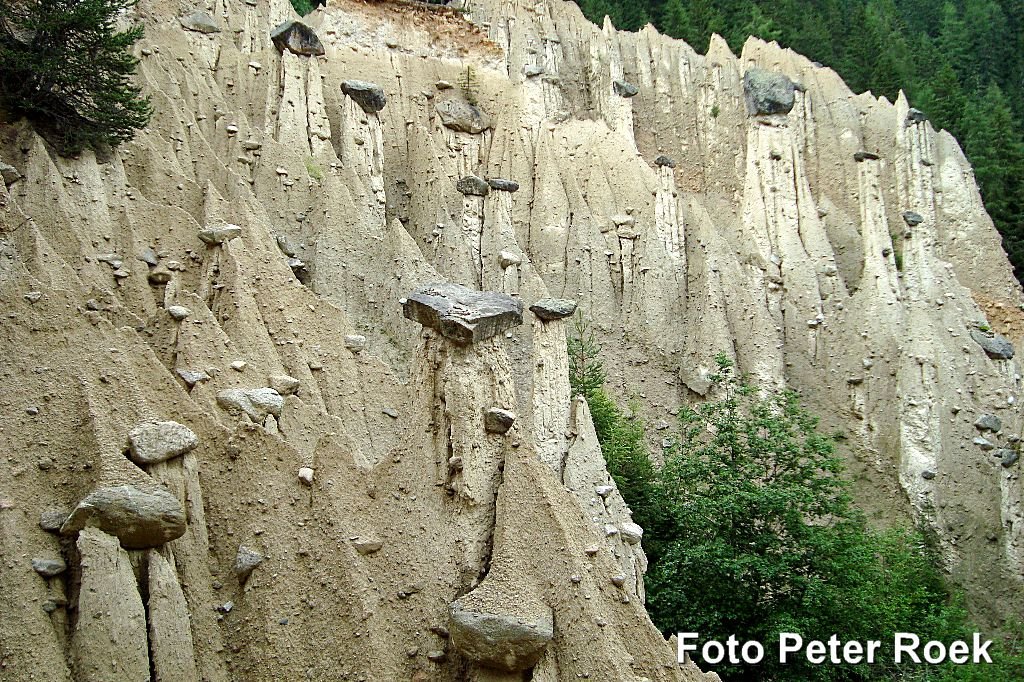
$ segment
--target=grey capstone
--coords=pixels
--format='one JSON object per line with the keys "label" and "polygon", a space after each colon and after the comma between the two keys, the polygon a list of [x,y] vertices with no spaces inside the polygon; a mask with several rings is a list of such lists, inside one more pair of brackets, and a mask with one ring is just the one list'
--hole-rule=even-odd
{"label": "grey capstone", "polygon": [[481,111],[475,106],[462,100],[453,98],[446,100],[435,105],[435,109],[440,116],[442,124],[446,127],[455,131],[476,134],[482,132],[490,127],[490,123]]}
{"label": "grey capstone", "polygon": [[787,114],[792,110],[795,100],[795,86],[792,80],[783,74],[755,68],[747,70],[743,78],[744,96],[748,113],[752,115]]}
{"label": "grey capstone", "polygon": [[346,80],[341,83],[342,92],[352,98],[362,109],[366,113],[375,113],[381,111],[387,103],[387,98],[382,88],[377,84],[359,80]]}
{"label": "grey capstone", "polygon": [[241,235],[241,227],[234,225],[227,224],[222,226],[204,228],[199,231],[198,236],[206,244],[213,246],[219,245]]}
{"label": "grey capstone", "polygon": [[128,434],[129,455],[133,462],[144,465],[163,462],[182,455],[196,448],[200,444],[196,434],[186,426],[174,421],[155,421],[141,423],[135,426]]}
{"label": "grey capstone", "polygon": [[485,412],[485,431],[492,433],[504,434],[509,431],[513,424],[516,418],[515,412],[510,411],[502,408],[492,407]]}
{"label": "grey capstone", "polygon": [[220,32],[221,29],[214,19],[206,12],[197,10],[179,19],[181,26],[187,30],[208,34]]}
{"label": "grey capstone", "polygon": [[182,536],[186,529],[185,513],[177,497],[163,488],[146,490],[130,485],[123,485],[98,489],[87,496],[80,502],[62,526],[60,534],[71,535],[86,527],[94,527],[118,538],[126,549],[138,549],[156,547]]}
{"label": "grey capstone", "polygon": [[676,168],[676,161],[670,157],[663,155],[659,155],[655,160],[655,165],[661,167],[663,166],[671,168]]}
{"label": "grey capstone", "polygon": [[486,196],[490,190],[490,186],[488,182],[482,178],[474,175],[464,177],[457,181],[456,188],[459,192],[465,195],[478,196]]}
{"label": "grey capstone", "polygon": [[1002,422],[998,416],[990,414],[984,414],[979,416],[974,423],[975,428],[984,431],[999,432],[1002,428]]}
{"label": "grey capstone", "polygon": [[32,568],[40,575],[45,578],[50,578],[59,575],[67,570],[65,562],[61,559],[33,558],[31,562]]}
{"label": "grey capstone", "polygon": [[998,360],[1008,360],[1013,358],[1015,354],[1014,346],[1011,342],[1001,335],[989,332],[985,332],[973,327],[970,331],[970,335],[973,340],[980,345],[985,352],[991,359]]}
{"label": "grey capstone", "polygon": [[868,160],[876,160],[881,159],[879,155],[875,153],[866,151],[859,151],[854,153],[854,160],[859,163]]}
{"label": "grey capstone", "polygon": [[482,292],[452,283],[435,283],[427,285],[408,295],[403,302],[403,313],[406,318],[436,330],[443,336],[459,344],[471,344],[487,339],[522,323],[522,301],[507,294],[495,292]]}
{"label": "grey capstone", "polygon": [[236,559],[234,567],[234,572],[241,585],[246,582],[255,568],[263,562],[265,558],[262,554],[243,545],[240,545],[236,555]]}
{"label": "grey capstone", "polygon": [[491,178],[486,180],[491,188],[498,191],[504,191],[512,193],[519,191],[520,185],[516,182],[511,180],[500,178]]}
{"label": "grey capstone", "polygon": [[928,120],[927,115],[923,112],[915,108],[910,108],[906,120],[907,125],[924,122]]}
{"label": "grey capstone", "polygon": [[1017,462],[1020,456],[1016,450],[1010,449],[1005,449],[1001,451],[1001,464],[1004,468],[1008,468]]}
{"label": "grey capstone", "polygon": [[575,300],[565,299],[545,298],[537,301],[529,308],[538,318],[544,321],[552,321],[562,319],[570,316],[574,314],[577,308],[577,304]]}
{"label": "grey capstone", "polygon": [[21,179],[23,176],[14,166],[0,161],[0,178],[6,186],[9,186]]}
{"label": "grey capstone", "polygon": [[286,49],[299,56],[320,56],[325,54],[325,49],[314,30],[301,22],[290,20],[277,25],[271,32],[270,36],[275,47],[282,52]]}
{"label": "grey capstone", "polygon": [[528,669],[534,666],[553,637],[553,619],[550,609],[537,618],[531,619],[509,615],[483,612],[463,608],[459,600],[451,604],[451,643],[463,656],[483,666],[514,673]]}
{"label": "grey capstone", "polygon": [[280,417],[284,407],[284,399],[277,391],[271,388],[254,388],[252,389],[227,389],[218,393],[216,399],[219,406],[232,414],[246,414],[253,422],[263,423],[268,415]]}
{"label": "grey capstone", "polygon": [[615,80],[613,83],[613,89],[616,94],[624,98],[631,98],[637,95],[639,92],[638,88],[629,82],[622,80]]}
{"label": "grey capstone", "polygon": [[902,215],[905,222],[908,226],[913,227],[921,224],[924,220],[923,216],[918,213],[911,211],[905,211]]}

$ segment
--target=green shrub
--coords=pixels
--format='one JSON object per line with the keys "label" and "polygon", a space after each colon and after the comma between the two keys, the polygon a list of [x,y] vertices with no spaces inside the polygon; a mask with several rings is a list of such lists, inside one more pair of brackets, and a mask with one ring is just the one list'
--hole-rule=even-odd
{"label": "green shrub", "polygon": [[128,51],[142,35],[141,25],[123,31],[115,30],[119,14],[134,6],[134,0],[0,0],[0,104],[11,114],[28,118],[61,153],[75,153],[87,147],[100,148],[129,140],[148,123],[151,113],[149,102],[131,82],[138,60]]}
{"label": "green shrub", "polygon": [[314,6],[311,0],[290,0],[293,7],[297,14],[301,17],[303,17],[313,11]]}
{"label": "green shrub", "polygon": [[[626,415],[604,392],[599,345],[585,324],[578,320],[570,344],[572,389],[587,398],[608,468],[636,520],[645,530],[643,543],[649,562],[646,584],[648,612],[662,633],[699,632],[701,640],[754,640],[765,644],[766,658],[760,666],[712,666],[726,680],[814,681],[819,680],[900,680],[928,682],[1006,682],[1024,679],[1019,637],[993,646],[993,665],[894,666],[891,648],[894,632],[913,632],[925,640],[969,639],[975,630],[959,600],[950,597],[939,570],[933,542],[921,530],[872,531],[853,504],[832,439],[817,432],[817,419],[805,411],[794,391],[765,393],[739,379],[725,357],[718,357],[719,371],[712,379],[718,399],[680,412],[680,431],[661,468],[653,465],[645,448],[643,423]],[[797,660],[781,666],[774,655],[779,632],[797,632],[806,639],[882,640],[877,663],[854,666],[812,665]]]}

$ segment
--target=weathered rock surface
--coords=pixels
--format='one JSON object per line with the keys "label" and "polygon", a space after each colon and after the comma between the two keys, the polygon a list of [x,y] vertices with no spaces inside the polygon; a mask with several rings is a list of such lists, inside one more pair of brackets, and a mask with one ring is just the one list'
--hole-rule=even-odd
{"label": "weathered rock surface", "polygon": [[362,109],[366,113],[377,113],[385,107],[387,99],[383,89],[378,84],[357,80],[346,80],[341,83],[342,92],[352,98]]}
{"label": "weathered rock surface", "polygon": [[244,584],[249,578],[252,573],[265,559],[262,554],[248,547],[241,545],[238,549],[234,566],[234,572],[239,582]]}
{"label": "weathered rock surface", "polygon": [[577,308],[577,304],[575,300],[563,299],[545,298],[537,301],[530,307],[530,311],[534,313],[540,319],[546,321],[552,321],[561,319],[572,316],[575,312]]}
{"label": "weathered rock surface", "polygon": [[181,17],[179,21],[182,27],[190,31],[198,32],[208,34],[220,32],[220,28],[216,21],[206,12],[197,10],[187,15]]}
{"label": "weathered rock surface", "polygon": [[434,283],[426,286],[408,295],[403,304],[403,314],[407,318],[438,331],[443,336],[460,344],[470,344],[482,341],[522,323],[522,301],[505,294],[476,291],[457,284],[447,283]]}
{"label": "weathered rock surface", "polygon": [[975,428],[984,431],[998,432],[1002,430],[1002,422],[998,416],[991,414],[982,414],[975,420],[974,424]]}
{"label": "weathered rock surface", "polygon": [[174,421],[154,421],[140,423],[131,430],[128,435],[129,452],[132,460],[139,464],[145,465],[158,463],[183,455],[199,446],[198,436],[186,426]]}
{"label": "weathered rock surface", "polygon": [[271,375],[269,378],[270,387],[275,391],[282,396],[295,394],[302,383],[297,378],[287,375]]}
{"label": "weathered rock surface", "polygon": [[280,393],[272,388],[252,388],[250,389],[228,389],[218,393],[216,399],[219,406],[232,414],[244,414],[255,423],[263,423],[268,416],[281,417],[284,405],[284,400]]}
{"label": "weathered rock surface", "polygon": [[73,634],[71,646],[77,680],[88,682],[148,682],[151,678],[145,612],[128,554],[118,543],[117,539],[95,528],[84,528],[78,536],[77,546],[81,561],[81,583],[77,605],[77,623]]}
{"label": "weathered rock surface", "polygon": [[795,89],[793,81],[783,74],[758,68],[751,68],[744,73],[743,80],[744,97],[748,112],[753,115],[787,114],[792,110],[795,100]]}
{"label": "weathered rock surface", "polygon": [[513,193],[518,191],[520,187],[518,183],[514,181],[502,178],[489,178],[487,182],[491,189]]}
{"label": "weathered rock surface", "polygon": [[992,360],[1009,360],[1013,358],[1015,354],[1015,350],[1013,344],[1007,339],[999,334],[991,332],[986,332],[973,327],[970,331],[970,336],[985,352]]}
{"label": "weathered rock surface", "polygon": [[7,187],[22,179],[22,174],[14,166],[0,161],[0,178]]}
{"label": "weathered rock surface", "polygon": [[326,51],[315,31],[310,27],[299,21],[290,20],[277,25],[270,33],[271,40],[277,49],[281,51],[287,50],[299,56],[323,56]]}
{"label": "weathered rock surface", "polygon": [[67,567],[63,559],[33,558],[31,562],[32,568],[41,576],[45,578],[52,578],[65,572]]}
{"label": "weathered rock surface", "polygon": [[615,80],[613,83],[613,89],[616,94],[624,98],[630,98],[634,97],[639,93],[639,89],[635,85],[623,80]]}
{"label": "weathered rock surface", "polygon": [[186,527],[186,518],[181,505],[176,497],[166,490],[159,488],[144,490],[130,484],[97,489],[85,497],[72,512],[61,528],[61,534],[70,535],[89,527],[97,528],[118,538],[124,547],[130,549],[139,549],[159,546],[184,534]]}
{"label": "weathered rock surface", "polygon": [[465,195],[480,196],[486,196],[490,190],[490,186],[488,182],[482,178],[474,175],[470,175],[459,179],[456,184],[456,189],[461,193]]}
{"label": "weathered rock surface", "polygon": [[484,416],[486,432],[503,434],[509,431],[515,422],[516,416],[514,412],[506,409],[493,407],[486,410]]}
{"label": "weathered rock surface", "polygon": [[465,657],[483,666],[513,673],[521,672],[535,665],[554,635],[553,622],[550,610],[532,617],[499,612],[489,612],[486,608],[476,608],[471,599],[463,599],[452,603],[450,629],[453,646]]}
{"label": "weathered rock surface", "polygon": [[435,109],[439,115],[444,126],[456,131],[474,134],[481,133],[490,127],[489,121],[479,108],[461,99],[448,99],[435,104]]}
{"label": "weathered rock surface", "polygon": [[240,226],[228,224],[219,226],[207,227],[199,231],[198,236],[205,243],[212,246],[222,245],[225,242],[240,236],[242,231]]}

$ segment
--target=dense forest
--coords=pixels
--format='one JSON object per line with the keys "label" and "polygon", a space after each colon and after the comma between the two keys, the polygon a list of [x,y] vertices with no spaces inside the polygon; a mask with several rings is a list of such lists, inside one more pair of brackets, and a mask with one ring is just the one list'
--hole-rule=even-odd
{"label": "dense forest", "polygon": [[650,22],[665,34],[681,38],[699,51],[704,51],[713,32],[722,35],[737,54],[748,35],[776,41],[836,70],[856,92],[868,90],[893,100],[902,88],[912,105],[926,112],[935,127],[949,130],[960,142],[973,165],[986,207],[1001,234],[1018,280],[1024,281],[1024,143],[1021,122],[1024,110],[1024,3],[1020,0],[950,0],[944,3],[930,0],[781,0],[760,3],[749,0],[577,0],[587,17],[600,24],[608,14],[617,28],[635,31]]}

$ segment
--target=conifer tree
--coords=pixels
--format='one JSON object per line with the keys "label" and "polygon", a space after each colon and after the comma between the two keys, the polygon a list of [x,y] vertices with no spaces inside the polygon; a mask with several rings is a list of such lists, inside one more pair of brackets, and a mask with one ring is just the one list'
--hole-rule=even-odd
{"label": "conifer tree", "polygon": [[87,147],[97,148],[116,145],[129,139],[148,122],[151,112],[149,101],[131,81],[138,61],[128,50],[143,35],[140,25],[118,31],[119,14],[135,5],[134,0],[0,0],[0,105],[10,114],[27,117],[61,153],[75,153]]}

